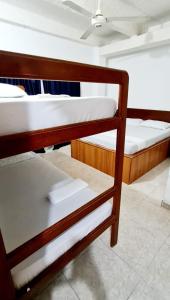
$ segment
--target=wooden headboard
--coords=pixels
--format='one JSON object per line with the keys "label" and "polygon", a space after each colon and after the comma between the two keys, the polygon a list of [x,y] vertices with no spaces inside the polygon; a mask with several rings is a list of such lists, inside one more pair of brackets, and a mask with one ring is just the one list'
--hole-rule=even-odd
{"label": "wooden headboard", "polygon": [[127,111],[127,117],[130,118],[140,118],[145,120],[148,119],[157,120],[161,121],[170,122],[170,111],[153,110],[143,109],[132,108],[128,108]]}

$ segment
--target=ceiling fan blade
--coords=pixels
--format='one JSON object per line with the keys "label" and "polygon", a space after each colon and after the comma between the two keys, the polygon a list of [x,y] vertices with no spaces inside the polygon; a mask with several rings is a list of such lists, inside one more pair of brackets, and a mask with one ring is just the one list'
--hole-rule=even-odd
{"label": "ceiling fan blade", "polygon": [[150,18],[146,16],[129,16],[127,17],[109,17],[107,18],[107,22],[118,21],[122,21],[133,22],[140,23],[148,21]]}
{"label": "ceiling fan blade", "polygon": [[90,26],[84,33],[80,38],[81,39],[87,39],[90,34],[95,30],[95,27],[94,26]]}
{"label": "ceiling fan blade", "polygon": [[67,0],[63,0],[62,3],[72,9],[79,13],[89,17],[92,17],[92,13],[91,13],[85,9],[78,5],[72,1]]}

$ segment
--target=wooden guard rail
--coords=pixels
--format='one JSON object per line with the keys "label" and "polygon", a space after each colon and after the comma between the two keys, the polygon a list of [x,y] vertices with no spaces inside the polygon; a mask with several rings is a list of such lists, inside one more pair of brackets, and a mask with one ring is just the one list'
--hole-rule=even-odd
{"label": "wooden guard rail", "polygon": [[127,117],[130,118],[138,118],[146,120],[148,119],[155,120],[163,121],[168,122],[170,123],[170,111],[154,110],[147,109],[131,108],[127,108]]}
{"label": "wooden guard rail", "polygon": [[120,119],[115,117],[116,118],[111,118],[79,123],[52,128],[32,131],[10,135],[4,136],[0,136],[0,158],[4,158],[13,155],[33,150],[39,149],[43,147],[52,145],[62,143],[82,137],[93,134],[98,133],[112,129],[118,128],[120,123]]}

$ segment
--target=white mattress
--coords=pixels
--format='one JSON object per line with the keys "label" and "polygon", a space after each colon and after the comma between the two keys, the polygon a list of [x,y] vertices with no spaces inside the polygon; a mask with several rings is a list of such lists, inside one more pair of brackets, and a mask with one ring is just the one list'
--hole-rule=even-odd
{"label": "white mattress", "polygon": [[0,98],[0,136],[28,131],[41,129],[54,127],[68,124],[99,119],[113,117],[116,111],[116,102],[113,98],[105,97],[68,97],[44,96],[38,95],[36,96],[28,96],[20,98]]}
{"label": "white mattress", "polygon": [[[52,185],[62,180],[70,177],[47,161],[41,158],[29,158],[29,160],[18,162],[14,164],[9,164],[0,168],[0,225],[4,240],[5,245],[7,252],[12,250],[54,223],[58,221],[96,196],[94,192],[88,188],[83,189],[82,191],[56,205],[50,204],[46,197]],[[83,219],[57,238],[12,269],[12,274],[15,285],[18,288],[27,283],[47,266],[60,256],[85,236],[107,218],[111,213],[112,208],[111,204],[107,202]]]}
{"label": "white mattress", "polygon": [[[142,127],[142,126],[127,125],[126,129],[125,146],[125,154],[132,154],[137,152],[148,147],[168,137],[170,137],[170,129],[162,130],[159,129]],[[110,131],[90,136],[80,139],[82,140],[111,149],[116,149],[116,130],[112,130],[114,131]]]}

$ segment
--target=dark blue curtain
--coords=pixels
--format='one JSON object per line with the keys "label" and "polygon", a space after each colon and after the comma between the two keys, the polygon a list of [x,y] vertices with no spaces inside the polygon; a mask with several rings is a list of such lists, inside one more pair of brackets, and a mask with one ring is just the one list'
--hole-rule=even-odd
{"label": "dark blue curtain", "polygon": [[35,80],[19,79],[2,78],[0,78],[0,83],[5,83],[15,85],[20,85],[24,86],[25,90],[28,95],[33,95],[40,94],[41,92],[40,80]]}
{"label": "dark blue curtain", "polygon": [[44,88],[44,92],[46,93],[55,94],[67,94],[71,96],[80,96],[80,84],[79,82],[75,82],[51,81],[43,81]]}
{"label": "dark blue curtain", "polygon": [[[80,84],[79,82],[75,82],[51,81],[43,81],[44,88],[44,92],[46,93],[55,94],[67,94],[71,96],[80,96]],[[34,80],[20,79],[4,78],[0,78],[0,83],[6,83],[14,85],[23,85],[27,94],[30,95],[34,95],[39,94],[41,93],[41,89],[40,80]]]}

